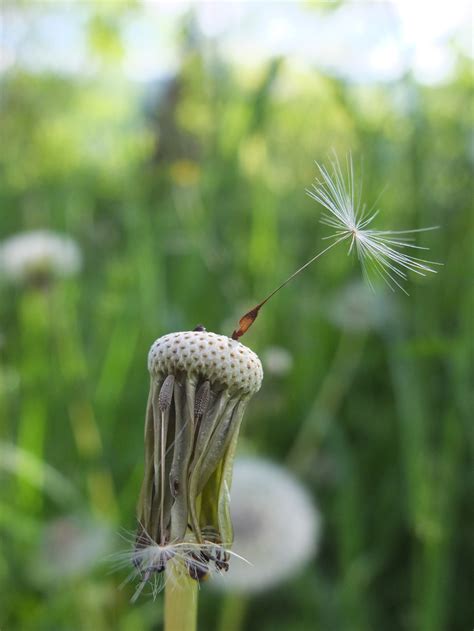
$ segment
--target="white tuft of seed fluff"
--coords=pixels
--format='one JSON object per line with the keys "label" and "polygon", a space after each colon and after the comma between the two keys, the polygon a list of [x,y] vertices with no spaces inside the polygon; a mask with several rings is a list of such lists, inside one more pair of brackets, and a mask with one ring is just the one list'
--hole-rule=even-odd
{"label": "white tuft of seed fluff", "polygon": [[14,282],[21,282],[40,272],[49,276],[57,276],[66,277],[75,275],[79,272],[82,264],[82,255],[78,245],[71,237],[47,230],[38,230],[27,232],[21,232],[10,237],[0,243],[0,275]]}
{"label": "white tuft of seed fluff", "polygon": [[432,266],[440,264],[409,254],[412,250],[426,250],[427,248],[412,243],[416,234],[435,229],[435,227],[421,228],[406,230],[378,230],[370,227],[378,214],[373,208],[369,210],[362,202],[356,183],[351,155],[346,158],[346,174],[342,169],[336,156],[331,162],[331,170],[316,163],[320,172],[320,178],[316,180],[308,194],[326,209],[326,213],[322,216],[321,222],[334,230],[333,234],[325,238],[333,241],[326,250],[343,241],[349,243],[348,254],[355,250],[362,267],[363,273],[370,287],[372,287],[371,274],[380,277],[393,292],[397,287],[408,295],[402,284],[407,278],[407,272],[413,272],[421,276],[431,273],[436,273]]}
{"label": "white tuft of seed fluff", "polygon": [[306,489],[286,468],[259,458],[242,458],[235,461],[232,484],[230,508],[234,530],[234,543],[232,548],[236,556],[230,563],[229,571],[221,577],[216,577],[214,583],[223,589],[245,593],[259,592],[291,578],[311,560],[318,548],[320,532],[320,515]]}
{"label": "white tuft of seed fluff", "polygon": [[233,391],[254,394],[260,389],[263,377],[263,371],[261,363],[257,355],[251,350],[239,342],[226,336],[204,331],[185,331],[167,334],[157,339],[150,348],[148,359],[148,368],[152,377],[158,378],[181,371],[194,374],[207,379],[212,383],[216,383]]}

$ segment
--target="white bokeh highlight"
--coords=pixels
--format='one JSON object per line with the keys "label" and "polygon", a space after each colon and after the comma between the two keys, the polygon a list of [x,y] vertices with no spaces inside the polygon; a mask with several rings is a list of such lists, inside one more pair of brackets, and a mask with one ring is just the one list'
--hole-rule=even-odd
{"label": "white bokeh highlight", "polygon": [[68,236],[44,229],[18,233],[11,236],[0,243],[0,276],[9,281],[16,283],[27,281],[39,273],[47,277],[66,277],[75,275],[80,271],[82,264],[82,255],[79,247],[75,240]]}
{"label": "white bokeh highlight", "polygon": [[225,575],[216,577],[213,582],[222,589],[247,593],[259,592],[291,579],[309,563],[318,549],[321,526],[320,515],[308,493],[296,477],[283,467],[262,459],[248,457],[235,460],[231,493],[231,513],[234,530],[234,544],[231,550],[244,559],[232,557],[228,571]]}

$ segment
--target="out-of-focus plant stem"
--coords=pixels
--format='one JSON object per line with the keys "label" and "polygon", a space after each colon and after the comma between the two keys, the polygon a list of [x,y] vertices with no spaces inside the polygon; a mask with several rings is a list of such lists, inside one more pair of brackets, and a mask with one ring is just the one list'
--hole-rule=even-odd
{"label": "out-of-focus plant stem", "polygon": [[[182,568],[177,569],[170,564],[166,571],[168,573],[165,590],[164,631],[196,631],[197,627],[198,587],[198,582],[181,573],[177,574]],[[175,575],[171,576],[174,571]]]}
{"label": "out-of-focus plant stem", "polygon": [[247,598],[241,594],[235,593],[227,593],[224,598],[220,613],[220,617],[218,625],[218,631],[239,631],[245,628],[244,623],[246,615],[248,602]]}
{"label": "out-of-focus plant stem", "polygon": [[83,464],[91,508],[97,516],[115,520],[118,511],[111,472],[104,462],[102,438],[97,419],[89,396],[87,378],[87,361],[80,333],[76,302],[78,297],[63,290],[53,293],[53,305],[56,313],[54,333],[63,387],[69,396],[67,409],[73,435],[77,450]]}
{"label": "out-of-focus plant stem", "polygon": [[[22,409],[18,432],[18,446],[38,459],[42,460],[44,453],[44,445],[48,420],[48,406],[44,394],[48,389],[49,384],[47,375],[49,374],[47,363],[49,355],[49,346],[51,331],[51,320],[49,314],[49,298],[47,293],[36,288],[28,288],[23,294],[19,302],[19,315],[23,334],[21,371],[22,385]],[[43,501],[41,489],[44,481],[39,478],[36,489],[26,482],[24,477],[20,477],[18,484],[18,500],[21,505],[28,509],[30,513],[41,510]]]}
{"label": "out-of-focus plant stem", "polygon": [[359,363],[366,339],[366,334],[354,334],[346,332],[341,337],[334,357],[324,380],[306,418],[303,422],[287,455],[287,464],[296,471],[303,472],[310,462],[314,453],[317,449],[321,439],[327,431],[329,425],[352,382],[353,377]]}

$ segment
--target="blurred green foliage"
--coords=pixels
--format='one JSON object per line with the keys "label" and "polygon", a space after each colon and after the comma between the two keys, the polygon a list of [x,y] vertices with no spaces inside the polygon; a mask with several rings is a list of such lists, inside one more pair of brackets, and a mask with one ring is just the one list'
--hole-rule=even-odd
{"label": "blurred green foliage", "polygon": [[[144,597],[131,607],[132,586],[117,589],[127,572],[110,574],[105,555],[125,545],[117,533],[121,527],[131,531],[142,472],[142,431],[148,384],[145,356],[152,341],[162,334],[203,324],[210,330],[230,334],[241,314],[320,248],[325,231],[318,223],[318,207],[303,193],[315,176],[314,160],[324,161],[333,148],[341,158],[350,150],[363,169],[364,199],[383,208],[379,225],[397,229],[437,225],[441,228],[420,238],[444,265],[437,277],[410,282],[410,298],[378,292],[385,314],[382,324],[352,330],[350,308],[344,329],[328,315],[348,282],[360,273],[343,251],[332,251],[271,301],[243,341],[259,353],[276,344],[291,352],[295,364],[289,376],[268,375],[246,418],[241,448],[290,465],[311,489],[323,515],[323,542],[319,555],[296,580],[246,603],[245,630],[463,630],[472,626],[472,552],[473,442],[469,375],[472,335],[472,68],[460,57],[454,79],[446,84],[423,88],[408,75],[393,84],[358,86],[319,72],[304,73],[280,57],[250,71],[231,64],[203,39],[190,19],[183,24],[180,66],[174,77],[144,86],[127,81],[113,66],[121,59],[120,19],[106,12],[88,22],[90,47],[105,63],[93,72],[72,77],[14,68],[4,73],[1,92],[0,229],[3,238],[21,231],[44,227],[74,236],[83,251],[84,267],[80,276],[39,287],[0,285],[0,489],[0,628],[7,630],[133,630],[159,628],[163,606]],[[109,531],[102,557],[66,570],[59,562],[78,538],[92,529]],[[226,628],[231,603],[205,585],[200,593],[201,629]],[[76,520],[89,524],[83,534]]]}

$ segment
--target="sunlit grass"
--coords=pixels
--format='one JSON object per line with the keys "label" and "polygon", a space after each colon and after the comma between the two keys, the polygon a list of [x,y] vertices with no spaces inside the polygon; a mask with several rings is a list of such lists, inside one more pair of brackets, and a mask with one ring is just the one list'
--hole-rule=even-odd
{"label": "sunlit grass", "polygon": [[[87,572],[46,582],[36,570],[47,527],[59,517],[95,519],[107,526],[112,549],[121,546],[119,527],[133,529],[136,499],[142,475],[143,407],[149,385],[145,357],[151,342],[160,335],[204,323],[209,330],[229,335],[240,314],[314,252],[326,232],[304,190],[313,175],[313,160],[323,161],[329,150],[359,150],[364,158],[364,197],[376,199],[381,183],[392,182],[382,197],[389,222],[415,229],[432,224],[443,228],[429,238],[429,246],[446,265],[431,283],[410,279],[410,299],[394,295],[366,328],[360,324],[368,298],[352,296],[346,311],[360,323],[351,329],[331,304],[352,274],[347,256],[325,258],[276,297],[244,340],[258,353],[278,344],[292,355],[292,368],[283,375],[269,373],[243,427],[243,448],[292,467],[318,499],[323,521],[319,558],[289,583],[247,602],[246,629],[272,628],[368,629],[441,631],[469,626],[470,590],[465,571],[469,538],[469,397],[467,340],[471,333],[469,270],[471,206],[469,179],[472,158],[466,142],[470,93],[464,68],[449,85],[424,89],[407,79],[382,90],[357,88],[320,74],[298,82],[284,66],[262,68],[260,83],[239,81],[237,69],[209,67],[199,47],[181,59],[179,104],[169,83],[162,94],[134,89],[110,94],[101,82],[12,72],[4,78],[1,131],[9,151],[0,155],[1,237],[39,227],[71,235],[81,247],[84,266],[77,276],[45,284],[0,282],[0,627],[7,629],[151,629],[161,622],[161,605],[145,598],[130,606],[133,587],[117,588],[127,575],[109,574],[110,567],[102,557]],[[202,629],[215,628],[222,599],[204,585],[199,596]],[[184,112],[211,112],[209,125],[181,121]],[[293,90],[274,94],[275,82],[289,80]],[[363,109],[367,98],[378,111]],[[411,103],[401,110],[400,94]]]}

